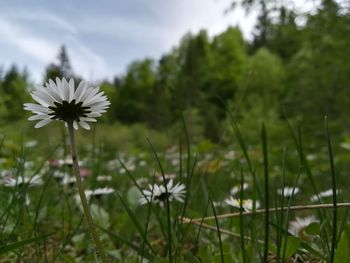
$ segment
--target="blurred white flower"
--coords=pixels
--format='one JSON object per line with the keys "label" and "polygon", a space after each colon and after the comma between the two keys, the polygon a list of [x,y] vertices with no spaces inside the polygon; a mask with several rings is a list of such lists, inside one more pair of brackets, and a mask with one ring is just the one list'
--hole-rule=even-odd
{"label": "blurred white flower", "polygon": [[232,150],[224,154],[225,159],[232,160],[234,160],[236,156],[236,153]]}
{"label": "blurred white flower", "polygon": [[295,221],[291,221],[289,224],[289,226],[288,231],[293,235],[303,240],[308,240],[312,237],[305,232],[305,228],[309,226],[310,224],[320,222],[314,217],[316,216],[309,216],[304,218],[298,217],[296,217]]}
{"label": "blurred white flower", "polygon": [[24,147],[29,148],[31,148],[37,146],[38,142],[35,140],[31,140],[33,141],[28,141],[24,143]]}
{"label": "blurred white flower", "polygon": [[3,180],[3,184],[7,187],[24,186],[22,185],[34,186],[43,184],[43,182],[41,176],[37,175],[32,176],[34,177],[27,177],[19,176],[15,178],[8,176],[10,177],[5,177]]}
{"label": "blurred white flower", "polygon": [[180,160],[178,158],[174,159],[176,158],[172,159],[171,160],[171,164],[174,166],[178,166],[180,164]]}
{"label": "blurred white flower", "polygon": [[147,164],[148,163],[144,160],[140,160],[142,161],[139,161],[139,166],[146,166]]}
{"label": "blurred white flower", "polygon": [[313,161],[317,159],[317,155],[315,154],[308,154],[306,157],[307,160],[309,161]]}
{"label": "blurred white flower", "polygon": [[225,204],[221,201],[213,201],[214,208],[215,207],[223,207],[224,205]]}
{"label": "blurred white flower", "polygon": [[100,175],[101,176],[97,176],[96,179],[96,180],[100,182],[105,181],[112,181],[112,176]]}
{"label": "blurred white flower", "polygon": [[[230,191],[231,196],[232,195],[235,195],[241,192],[241,185],[237,185],[233,187],[232,187]],[[248,189],[249,186],[248,183],[243,183],[243,191],[247,189]]]}
{"label": "blurred white flower", "polygon": [[[226,204],[227,204],[236,208],[240,208],[242,207],[244,211],[252,211],[253,207],[253,200],[249,199],[242,199],[244,200],[233,198],[232,196],[224,200]],[[260,206],[260,204],[257,200],[255,204],[256,206],[256,208],[259,208]]]}
{"label": "blurred white flower", "polygon": [[136,165],[135,165],[133,160],[130,160],[126,163],[123,164],[125,165],[121,167],[118,171],[120,174],[124,174],[128,171],[131,172],[135,170],[136,169]]}
{"label": "blurred white flower", "polygon": [[[319,199],[323,198],[330,197],[333,195],[333,191],[332,189],[328,189],[328,190],[321,192],[315,195],[311,196],[310,200],[311,202],[315,202]],[[340,190],[338,190],[337,189],[336,194],[339,194],[340,192]]]}
{"label": "blurred white flower", "polygon": [[2,169],[0,172],[0,177],[4,177],[9,176],[14,172],[12,170],[8,170]]}
{"label": "blurred white flower", "polygon": [[142,177],[137,179],[136,178],[136,182],[137,184],[143,186],[141,185],[146,185],[148,182],[149,181],[148,178],[144,177]]}
{"label": "blurred white flower", "polygon": [[104,113],[109,106],[110,103],[104,93],[99,91],[99,87],[91,87],[86,81],[81,81],[77,88],[75,88],[73,77],[68,82],[64,77],[62,80],[56,77],[56,82],[50,79],[46,85],[46,87],[40,86],[33,92],[31,94],[32,98],[40,104],[26,103],[24,105],[24,109],[36,114],[27,119],[33,121],[40,120],[35,126],[36,129],[44,126],[54,120],[60,120],[67,123],[72,121],[75,129],[78,129],[78,124],[89,131],[90,127],[87,122],[96,122],[94,118],[99,117]]}
{"label": "blurred white flower", "polygon": [[[175,179],[176,175],[175,173],[165,173],[164,176],[165,180],[170,180]],[[162,174],[156,174],[156,178],[158,182],[163,182],[163,178]]]}
{"label": "blurred white flower", "polygon": [[114,191],[114,189],[106,187],[104,188],[99,188],[92,190],[86,190],[84,191],[87,198],[89,198],[93,196],[99,197],[103,195],[107,195],[113,193]]}
{"label": "blurred white flower", "polygon": [[279,195],[283,195],[282,194],[286,197],[292,197],[290,196],[295,195],[298,194],[300,192],[300,188],[296,187],[292,188],[294,187],[284,187],[282,190],[282,188],[277,190],[277,192]]}
{"label": "blurred white flower", "polygon": [[341,142],[343,143],[340,143],[340,146],[345,149],[348,150],[350,150],[350,143],[345,142]]}
{"label": "blurred white flower", "polygon": [[166,184],[167,190],[164,185],[160,185],[154,184],[153,186],[149,184],[149,190],[142,190],[143,194],[140,198],[139,200],[139,204],[143,205],[149,202],[159,203],[163,206],[167,199],[169,199],[169,201],[176,200],[180,202],[184,202],[184,197],[186,192],[184,184],[177,183],[176,185],[173,185],[173,180],[171,180]]}
{"label": "blurred white flower", "polygon": [[126,172],[127,171],[123,168],[120,168],[118,171],[119,174],[125,174]]}
{"label": "blurred white flower", "polygon": [[[65,174],[64,178],[63,176],[62,184],[65,185],[73,185],[77,182],[76,181],[75,177],[70,176],[69,174]],[[83,178],[82,179],[83,181]]]}
{"label": "blurred white flower", "polygon": [[112,171],[115,170],[120,167],[120,163],[118,159],[114,159],[109,161],[108,160],[107,167],[108,169]]}

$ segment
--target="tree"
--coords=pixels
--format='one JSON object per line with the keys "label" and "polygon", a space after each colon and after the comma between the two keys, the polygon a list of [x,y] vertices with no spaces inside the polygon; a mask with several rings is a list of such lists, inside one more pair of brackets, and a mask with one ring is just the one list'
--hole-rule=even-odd
{"label": "tree", "polygon": [[64,77],[68,79],[68,78],[73,77],[73,73],[68,54],[65,46],[63,45],[62,44],[58,53],[57,58],[57,63],[50,63],[46,69],[45,76],[44,78],[45,82],[49,79],[54,79],[57,77],[62,78]]}
{"label": "tree", "polygon": [[[350,18],[348,13],[343,11],[335,1],[329,0],[324,0],[315,14],[308,16],[308,20],[304,28],[304,35],[302,48],[293,56],[288,66],[287,82],[289,91],[286,99],[286,103],[288,111],[293,117],[302,117],[305,121],[305,123],[309,123],[322,125],[323,118],[326,115],[333,119],[339,120],[338,125],[345,127],[349,124],[348,116],[350,107],[349,90],[350,76],[349,77],[350,67],[348,60],[350,53]],[[312,93],[312,99],[309,98]],[[297,102],[298,107],[295,106]]]}
{"label": "tree", "polygon": [[20,73],[16,65],[12,65],[6,73],[4,74],[1,86],[0,92],[2,99],[1,99],[6,111],[3,115],[6,115],[6,120],[11,121],[16,120],[23,117],[24,112],[23,107],[23,103],[29,101],[29,97],[27,89],[28,85],[28,80],[27,73],[24,69],[24,71]]}
{"label": "tree", "polygon": [[119,120],[125,123],[129,123],[141,122],[146,121],[147,117],[148,107],[148,102],[151,95],[156,82],[156,77],[154,61],[150,59],[145,59],[145,60],[133,62],[128,68],[127,74],[121,79],[121,83],[118,92],[118,97],[117,99],[115,113],[118,119]]}

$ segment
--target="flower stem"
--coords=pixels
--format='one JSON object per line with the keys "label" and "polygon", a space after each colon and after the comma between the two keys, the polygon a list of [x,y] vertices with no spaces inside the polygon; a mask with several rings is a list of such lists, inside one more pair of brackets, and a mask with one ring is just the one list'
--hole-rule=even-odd
{"label": "flower stem", "polygon": [[75,176],[79,194],[83,208],[84,213],[87,225],[94,241],[96,246],[97,251],[103,263],[107,263],[108,262],[107,257],[104,251],[101,243],[97,234],[95,226],[92,218],[87,200],[85,195],[80,173],[77,154],[76,150],[74,134],[73,122],[67,122],[69,134],[70,144],[70,146],[72,157],[74,174]]}

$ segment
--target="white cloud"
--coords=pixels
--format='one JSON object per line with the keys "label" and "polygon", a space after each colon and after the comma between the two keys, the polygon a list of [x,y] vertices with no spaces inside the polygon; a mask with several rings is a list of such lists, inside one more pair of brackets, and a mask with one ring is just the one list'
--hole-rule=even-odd
{"label": "white cloud", "polygon": [[58,45],[38,37],[28,34],[25,29],[21,26],[9,20],[0,17],[0,25],[1,23],[0,32],[0,36],[3,42],[8,42],[17,47],[21,51],[31,56],[35,59],[43,63],[48,63],[55,55],[58,49]]}
{"label": "white cloud", "polygon": [[[230,25],[239,25],[242,29],[246,38],[250,38],[250,32],[255,22],[255,15],[246,18],[243,10],[239,9],[225,15],[224,11],[230,4],[231,0],[184,0],[172,1],[156,0],[150,4],[145,5],[142,15],[135,15],[131,9],[128,13],[121,14],[109,12],[106,7],[100,6],[94,10],[92,6],[81,12],[71,2],[72,11],[63,14],[43,9],[26,8],[17,10],[13,9],[2,10],[0,17],[0,42],[10,44],[29,57],[36,61],[35,68],[28,64],[30,72],[37,69],[39,61],[43,69],[48,63],[53,62],[57,54],[59,46],[63,43],[67,45],[73,68],[76,73],[88,79],[101,78],[105,76],[110,77],[115,73],[111,69],[124,69],[132,60],[146,56],[156,57],[170,50],[173,46],[178,44],[182,36],[189,31],[195,33],[202,29],[207,29],[210,37],[223,31]],[[115,2],[108,5],[114,8],[118,8],[119,4]],[[101,50],[96,49],[102,46],[107,48]],[[115,56],[120,56],[122,60],[117,60]],[[35,71],[34,76],[40,75]],[[13,61],[20,64],[22,61]]]}
{"label": "white cloud", "polygon": [[71,37],[67,37],[67,45],[73,68],[87,80],[93,80],[97,78],[111,77],[113,74],[110,70],[103,57],[94,52],[90,49],[84,45],[75,38]]}
{"label": "white cloud", "polygon": [[38,22],[44,24],[46,27],[58,29],[65,31],[69,33],[74,34],[78,33],[77,30],[74,25],[73,25],[66,20],[68,19],[64,19],[52,13],[45,10],[30,10],[32,11],[24,10],[16,10],[14,11],[10,10],[6,10],[4,17],[8,19],[13,20],[25,22]]}
{"label": "white cloud", "polygon": [[[6,43],[12,45],[25,54],[41,64],[43,69],[50,63],[55,61],[59,47],[63,44],[67,44],[69,47],[69,55],[71,55],[73,67],[77,74],[81,75],[85,78],[101,78],[107,75],[111,76],[107,66],[105,60],[82,43],[77,39],[75,34],[71,34],[71,32],[78,32],[74,29],[66,26],[62,26],[61,29],[65,29],[65,34],[60,34],[48,40],[48,36],[43,33],[37,32],[33,34],[29,24],[22,21],[22,23],[12,21],[12,20],[8,18],[12,16],[0,17],[0,42]],[[45,13],[39,19],[49,19],[45,22],[49,23],[52,18]],[[39,76],[38,72],[34,72],[34,77],[36,81],[39,81],[38,76]],[[55,21],[60,21],[63,19],[56,17]],[[63,43],[63,40],[67,40],[67,43]],[[30,67],[28,71],[33,71]],[[27,17],[28,19],[31,15]]]}
{"label": "white cloud", "polygon": [[246,38],[251,39],[251,32],[256,20],[256,14],[254,11],[251,15],[247,16],[241,7],[225,15],[225,11],[228,7],[231,1],[197,0],[188,1],[180,0],[175,2],[167,1],[155,1],[154,5],[148,7],[153,15],[153,17],[135,16],[124,16],[101,14],[92,16],[88,13],[84,13],[74,18],[80,21],[80,23],[75,23],[79,31],[85,33],[103,37],[107,36],[114,39],[115,43],[126,42],[145,50],[145,56],[150,55],[159,55],[164,52],[169,51],[171,47],[178,44],[182,36],[190,31],[195,33],[202,29],[207,29],[210,36],[217,34],[225,30],[230,25],[236,26],[237,25],[241,28]]}

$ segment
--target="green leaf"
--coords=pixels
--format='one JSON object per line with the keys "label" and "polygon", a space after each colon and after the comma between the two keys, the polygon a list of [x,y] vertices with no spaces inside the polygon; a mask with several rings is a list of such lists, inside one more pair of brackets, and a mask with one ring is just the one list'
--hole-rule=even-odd
{"label": "green leaf", "polygon": [[166,258],[156,258],[154,262],[157,263],[169,263],[168,259]]}
{"label": "green leaf", "polygon": [[[237,262],[235,261],[234,261],[233,256],[229,253],[223,253],[223,255],[219,254],[215,254],[213,257],[213,261],[214,263],[231,262]],[[223,257],[223,261],[222,259]]]}
{"label": "green leaf", "polygon": [[202,262],[210,262],[211,258],[212,250],[210,245],[201,245],[199,248],[197,255]]}
{"label": "green leaf", "polygon": [[319,223],[315,222],[314,222],[310,224],[305,228],[305,233],[309,235],[318,235],[320,233],[321,229],[321,225]]}
{"label": "green leaf", "polygon": [[139,190],[136,186],[132,186],[132,188],[131,186],[127,193],[127,201],[134,206],[137,205],[139,199],[141,195]]}
{"label": "green leaf", "polygon": [[[301,242],[299,238],[289,235],[286,241],[285,236],[282,236],[282,238],[281,247],[279,248],[281,252],[281,256],[283,253],[283,251],[282,251],[285,245],[285,242],[287,242],[285,254],[285,258],[288,258],[295,254],[296,250],[297,251],[301,244]],[[272,252],[276,255],[277,255],[278,247],[274,244],[270,244],[269,246],[269,250]]]}
{"label": "green leaf", "polygon": [[349,262],[350,254],[350,234],[349,227],[347,227],[342,233],[338,246],[335,252],[335,258],[334,263],[345,263]]}
{"label": "green leaf", "polygon": [[[287,244],[286,248],[285,255],[287,258],[293,255],[297,250],[300,246],[301,242],[299,238],[292,236],[288,236],[287,239]],[[284,241],[282,241],[282,247],[284,247]],[[283,240],[285,240],[284,238]]]}
{"label": "green leaf", "polygon": [[122,243],[139,253],[143,253],[143,257],[151,261],[155,260],[154,259],[154,256],[148,252],[143,250],[138,246],[122,237],[115,233],[112,233],[112,232],[99,226],[97,227],[106,233],[111,237],[116,240]]}
{"label": "green leaf", "polygon": [[31,243],[33,243],[46,238],[54,234],[52,232],[51,234],[45,235],[24,240],[0,247],[0,254],[4,254],[5,253],[22,247]]}
{"label": "green leaf", "polygon": [[106,227],[108,227],[110,224],[110,220],[109,215],[105,209],[100,206],[99,206],[95,204],[91,204],[90,207],[91,213],[94,219],[96,224],[98,225],[102,225]]}
{"label": "green leaf", "polygon": [[146,236],[145,235],[145,231],[134,212],[131,210],[128,204],[124,198],[117,192],[116,194],[119,198],[121,201],[121,203],[124,207],[134,225],[142,237],[145,243],[149,248],[152,252],[153,250],[153,249]]}

